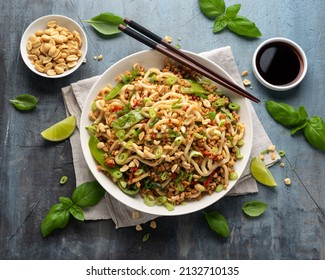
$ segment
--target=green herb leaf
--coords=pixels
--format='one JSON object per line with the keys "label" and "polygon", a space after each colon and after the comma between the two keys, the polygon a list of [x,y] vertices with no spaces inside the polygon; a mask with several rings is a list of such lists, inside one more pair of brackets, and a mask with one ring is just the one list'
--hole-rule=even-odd
{"label": "green herb leaf", "polygon": [[307,124],[307,120],[304,121],[304,122],[299,125],[292,128],[291,127],[290,134],[293,135],[299,131],[300,130],[304,128]]}
{"label": "green herb leaf", "polygon": [[285,126],[296,126],[300,125],[305,122],[306,118],[300,118],[305,116],[302,111],[300,113],[293,107],[287,104],[283,103],[279,103],[272,101],[266,101],[265,103],[267,111],[268,111],[274,120]]}
{"label": "green herb leaf", "polygon": [[200,0],[199,3],[199,5],[200,9],[205,16],[209,18],[215,18],[220,15],[222,15],[225,11],[226,8],[224,0]]}
{"label": "green herb leaf", "polygon": [[213,29],[213,33],[216,33],[221,31],[228,25],[229,19],[228,17],[224,16],[220,16],[219,18],[218,16],[214,22]]}
{"label": "green herb leaf", "polygon": [[45,237],[52,233],[55,229],[67,227],[66,226],[68,223],[70,215],[70,213],[67,206],[66,206],[61,203],[52,206],[44,219],[41,224],[41,232],[43,237]]}
{"label": "green herb leaf", "polygon": [[234,5],[227,7],[226,11],[226,15],[228,18],[232,18],[236,17],[241,7],[241,4],[234,4]]}
{"label": "green herb leaf", "polygon": [[211,211],[213,212],[204,213],[207,221],[211,229],[216,232],[216,233],[222,237],[228,237],[230,233],[228,224],[224,216],[218,212],[216,211]]}
{"label": "green herb leaf", "polygon": [[77,205],[81,207],[90,207],[96,205],[101,199],[104,195],[105,191],[99,183],[95,180],[96,181],[87,182],[80,185],[76,188],[75,189],[72,195],[72,201]]}
{"label": "green herb leaf", "polygon": [[75,204],[74,204],[69,208],[69,212],[73,215],[73,217],[76,219],[80,221],[84,221],[85,217],[84,218],[84,213],[82,209],[82,208]]}
{"label": "green herb leaf", "polygon": [[242,36],[253,37],[258,37],[262,36],[261,32],[259,30],[255,24],[255,23],[251,21],[245,17],[241,16],[237,16],[234,18],[230,18],[228,25],[228,28],[233,32],[237,34]]}
{"label": "green herb leaf", "polygon": [[298,110],[298,114],[299,118],[304,120],[308,118],[308,114],[304,106],[300,106]]}
{"label": "green herb leaf", "polygon": [[59,200],[63,206],[65,206],[67,209],[73,205],[73,203],[71,199],[67,197],[60,197]]}
{"label": "green herb leaf", "polygon": [[253,37],[258,37],[262,36],[260,31],[254,23],[245,17],[238,15],[238,13],[241,7],[241,4],[235,4],[226,8],[224,0],[199,0],[199,6],[202,13],[209,18],[215,19],[213,27],[213,32],[215,33],[219,32],[228,26],[229,30],[237,34],[242,36]]}
{"label": "green herb leaf", "polygon": [[256,217],[261,215],[267,208],[267,204],[264,203],[260,201],[248,201],[243,205],[242,209],[245,214],[251,217]]}
{"label": "green herb leaf", "polygon": [[108,36],[112,35],[117,34],[121,32],[117,27],[121,24],[126,24],[123,22],[123,18],[112,13],[102,13],[98,15],[89,20],[83,20],[86,22],[90,23],[94,29],[96,29],[100,34]]}
{"label": "green herb leaf", "polygon": [[13,106],[19,110],[25,111],[33,109],[38,103],[38,99],[34,96],[29,94],[22,94],[13,99],[9,101],[13,104]]}
{"label": "green herb leaf", "polygon": [[313,116],[307,120],[306,125],[303,132],[304,132],[305,137],[311,146],[322,151],[325,151],[325,123],[323,119],[321,117],[317,116]]}

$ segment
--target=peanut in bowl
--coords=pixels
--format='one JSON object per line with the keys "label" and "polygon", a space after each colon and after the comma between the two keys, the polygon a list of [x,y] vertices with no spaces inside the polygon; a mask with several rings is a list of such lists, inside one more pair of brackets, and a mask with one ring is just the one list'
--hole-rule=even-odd
{"label": "peanut in bowl", "polygon": [[23,35],[21,40],[20,47],[21,55],[26,65],[35,73],[43,77],[50,78],[58,78],[66,76],[72,73],[78,69],[82,63],[87,53],[87,39],[85,33],[78,23],[67,17],[60,15],[48,15],[37,19],[28,26]]}

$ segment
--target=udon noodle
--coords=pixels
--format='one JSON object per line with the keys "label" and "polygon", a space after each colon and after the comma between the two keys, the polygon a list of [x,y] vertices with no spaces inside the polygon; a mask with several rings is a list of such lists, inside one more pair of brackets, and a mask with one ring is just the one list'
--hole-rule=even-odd
{"label": "udon noodle", "polygon": [[159,204],[165,205],[168,209],[192,199],[201,199],[203,194],[209,194],[227,189],[230,180],[238,179],[234,166],[237,160],[242,158],[239,147],[244,144],[243,138],[246,126],[241,122],[238,114],[239,106],[222,93],[215,84],[186,68],[166,60],[163,69],[153,68],[145,69],[138,64],[134,65],[133,69],[122,74],[117,77],[117,85],[113,87],[109,85],[100,90],[93,104],[89,117],[92,122],[88,129],[91,136],[89,143],[92,154],[98,163],[98,170],[103,172],[115,182],[124,193],[131,195],[141,194],[146,204],[150,206]]}

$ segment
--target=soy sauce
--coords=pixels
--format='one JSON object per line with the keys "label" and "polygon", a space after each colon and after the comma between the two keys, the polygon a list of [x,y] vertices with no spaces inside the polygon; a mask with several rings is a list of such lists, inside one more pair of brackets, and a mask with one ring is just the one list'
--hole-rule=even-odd
{"label": "soy sauce", "polygon": [[266,45],[261,49],[257,55],[256,59],[257,69],[261,76],[269,83],[275,85],[286,85],[295,82],[300,76],[302,72],[303,68],[303,64],[302,59],[294,47],[288,44],[281,42],[273,42]]}

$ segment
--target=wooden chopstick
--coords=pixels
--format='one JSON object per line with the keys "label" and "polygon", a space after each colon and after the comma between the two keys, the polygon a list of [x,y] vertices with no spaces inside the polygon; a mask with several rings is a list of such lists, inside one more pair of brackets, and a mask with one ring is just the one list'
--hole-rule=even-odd
{"label": "wooden chopstick", "polygon": [[[206,77],[236,93],[249,99],[257,103],[261,101],[255,97],[247,92],[245,90],[229,80],[222,77],[203,65],[198,62],[188,55],[167,42],[167,41],[138,24],[137,23],[126,18],[124,21],[130,26],[119,25],[119,29],[126,34],[143,43],[151,48],[156,50],[171,58],[180,63],[192,69]],[[131,26],[132,28],[128,27]]]}

